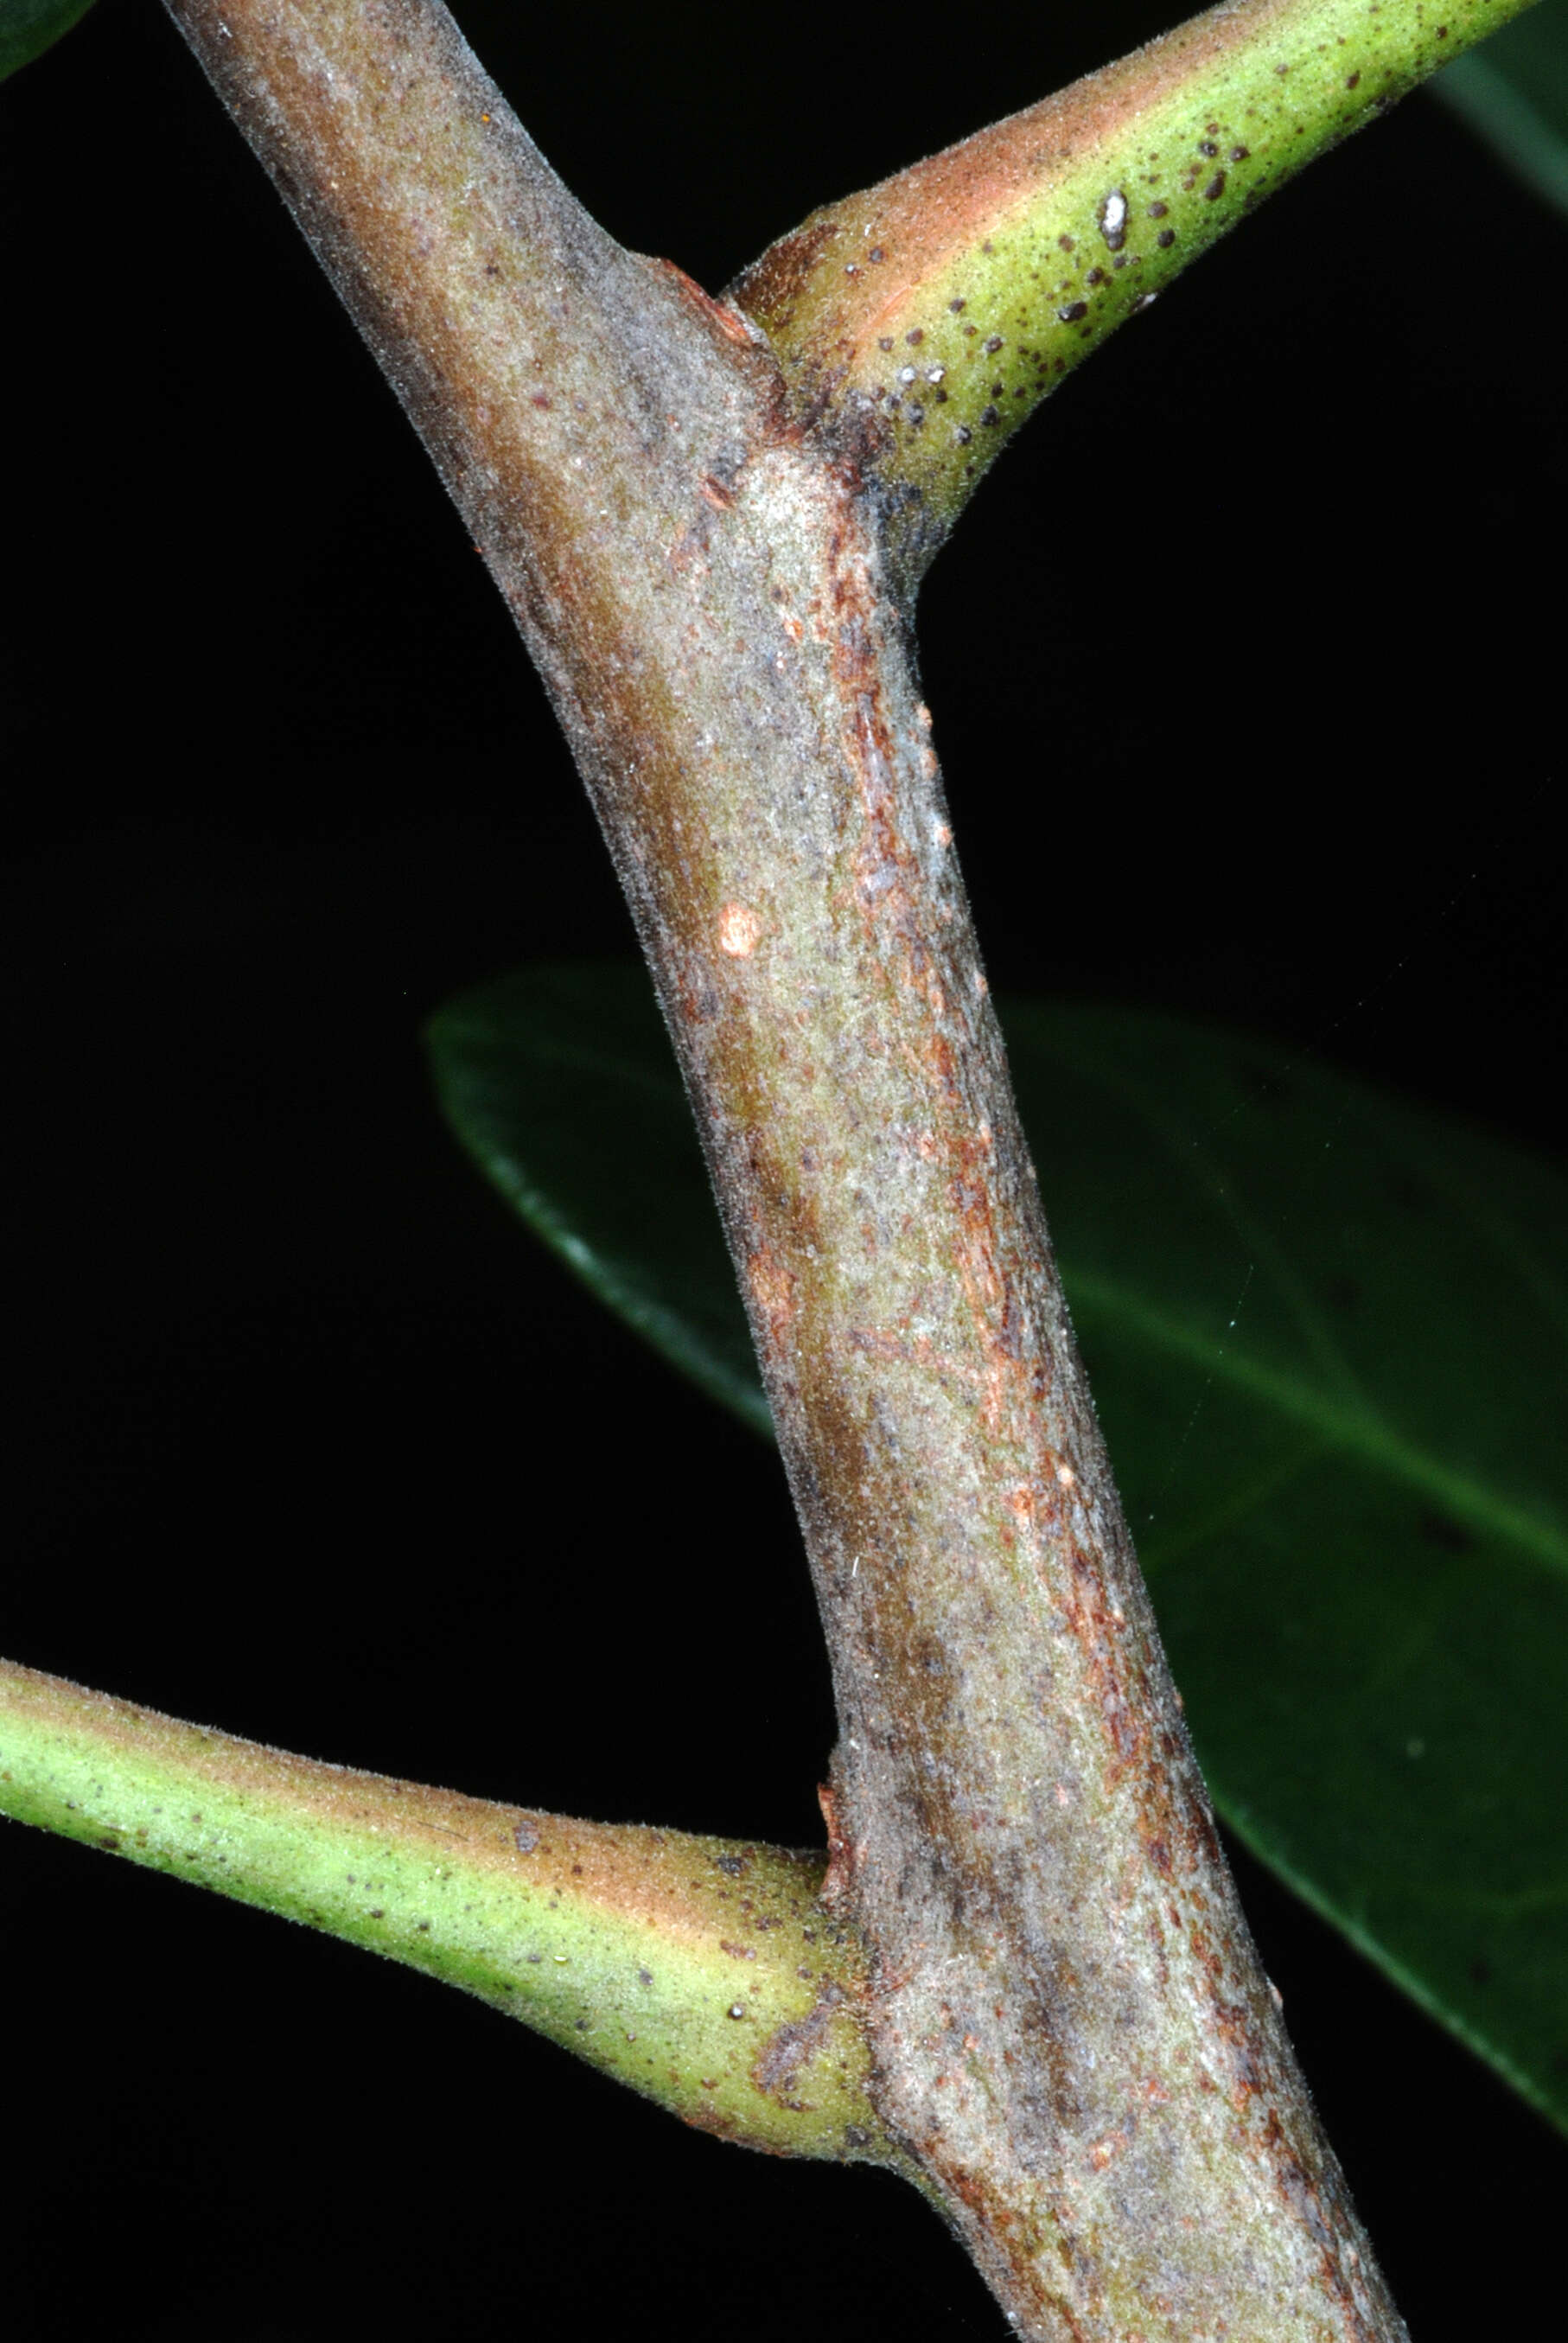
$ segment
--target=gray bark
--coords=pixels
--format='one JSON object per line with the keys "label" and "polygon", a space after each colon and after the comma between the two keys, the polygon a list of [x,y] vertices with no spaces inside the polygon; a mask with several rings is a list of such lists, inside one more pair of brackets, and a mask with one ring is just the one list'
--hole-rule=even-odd
{"label": "gray bark", "polygon": [[546,678],[629,899],[699,1123],[802,1522],[831,1655],[841,1735],[825,1802],[834,1895],[871,1946],[878,2102],[1023,2335],[1085,2343],[1402,2335],[1312,2108],[1235,1899],[1132,1552],[1071,1334],[963,891],[902,604],[888,575],[869,488],[789,417],[771,356],[737,311],[609,242],[554,179],[440,9],[414,0],[170,0],[175,15],[314,245],[418,427]]}

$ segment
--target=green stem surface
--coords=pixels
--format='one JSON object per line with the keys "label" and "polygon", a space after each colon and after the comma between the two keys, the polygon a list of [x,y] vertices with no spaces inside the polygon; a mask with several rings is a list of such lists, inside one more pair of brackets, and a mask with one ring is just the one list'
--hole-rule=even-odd
{"label": "green stem surface", "polygon": [[898,2162],[864,2094],[869,2059],[859,2021],[865,1964],[852,1930],[819,1906],[822,1856],[649,1828],[587,1823],[313,1762],[189,1725],[0,1661],[0,1812],[318,1928],[457,1986],[524,2022],[699,2127],[773,2153]]}
{"label": "green stem surface", "polygon": [[[859,195],[820,209],[755,262],[732,287],[732,297],[769,334],[801,415],[837,429],[890,498],[890,539],[908,577],[918,577],[1002,445],[1060,380],[1266,196],[1438,69],[1532,5],[1532,0],[1248,0],[1216,8],[1068,88]],[[1391,190],[1385,216],[1366,221],[1367,236],[1385,242],[1394,269],[1400,238],[1420,232],[1420,211]]]}

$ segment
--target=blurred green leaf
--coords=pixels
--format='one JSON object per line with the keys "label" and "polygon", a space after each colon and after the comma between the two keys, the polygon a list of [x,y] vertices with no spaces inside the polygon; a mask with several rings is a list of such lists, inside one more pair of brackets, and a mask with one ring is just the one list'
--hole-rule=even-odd
{"label": "blurred green leaf", "polygon": [[1457,113],[1515,174],[1545,200],[1568,212],[1568,0],[1544,0],[1431,80],[1431,92]]}
{"label": "blurred green leaf", "polygon": [[0,82],[54,45],[87,11],[93,0],[0,0]]}
{"label": "blurred green leaf", "polygon": [[528,970],[456,998],[432,1020],[427,1039],[440,1104],[451,1128],[506,1198],[593,1290],[677,1367],[769,1438],[772,1430],[749,1334],[719,1228],[712,1194],[680,1079],[642,971],[617,964]]}
{"label": "blurred green leaf", "polygon": [[[1205,1770],[1224,1819],[1300,1893],[1540,2108],[1568,2126],[1568,1514],[1560,1419],[1568,1316],[1568,1187],[1550,1168],[1249,1038],[1125,1011],[1003,1004],[1011,1062],[1099,1409]],[[738,1297],[670,1050],[640,970],[585,966],[522,972],[459,998],[433,1021],[429,1041],[444,1112],[481,1168],[586,1281],[688,1373],[755,1423],[767,1421]]]}

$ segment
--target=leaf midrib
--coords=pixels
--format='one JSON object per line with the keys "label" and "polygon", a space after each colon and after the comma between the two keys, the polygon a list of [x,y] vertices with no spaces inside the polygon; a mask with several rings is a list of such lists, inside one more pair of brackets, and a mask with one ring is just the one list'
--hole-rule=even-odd
{"label": "leaf midrib", "polygon": [[1531,1511],[1500,1499],[1472,1475],[1449,1467],[1371,1417],[1358,1417],[1328,1397],[1247,1356],[1242,1345],[1231,1342],[1216,1352],[1211,1339],[1191,1332],[1114,1277],[1078,1269],[1064,1258],[1063,1277],[1075,1314],[1081,1306],[1109,1314],[1121,1333],[1135,1332],[1152,1347],[1201,1366],[1211,1378],[1267,1403],[1281,1416],[1312,1432],[1328,1443],[1432,1499],[1477,1529],[1509,1542],[1532,1560],[1568,1574],[1568,1536]]}

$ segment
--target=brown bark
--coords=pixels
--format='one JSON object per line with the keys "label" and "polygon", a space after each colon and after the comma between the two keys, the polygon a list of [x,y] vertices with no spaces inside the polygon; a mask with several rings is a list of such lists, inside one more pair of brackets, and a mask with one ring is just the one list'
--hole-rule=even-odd
{"label": "brown bark", "polygon": [[1402,2333],[1314,2117],[1237,1906],[1158,1640],[1073,1343],[964,896],[908,634],[861,482],[789,417],[773,359],[737,312],[609,242],[558,185],[439,9],[410,0],[170,0],[175,15],[327,266],[424,437],[548,680],[629,898],[696,1109],[803,1524],[833,1664],[841,1735],[826,1795],[834,1891],[873,1949],[877,2096],[1022,2333],[1041,2338],[1392,2338]]}

